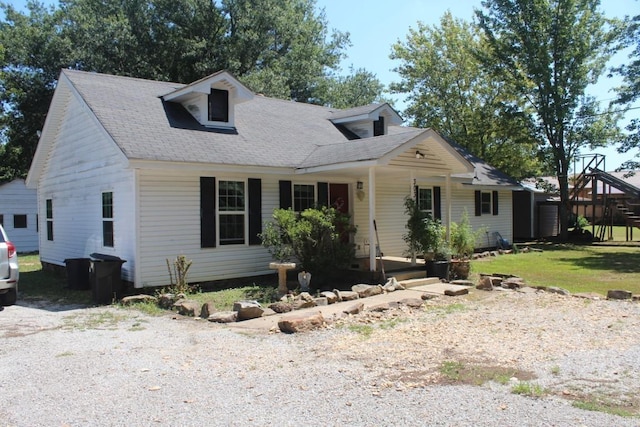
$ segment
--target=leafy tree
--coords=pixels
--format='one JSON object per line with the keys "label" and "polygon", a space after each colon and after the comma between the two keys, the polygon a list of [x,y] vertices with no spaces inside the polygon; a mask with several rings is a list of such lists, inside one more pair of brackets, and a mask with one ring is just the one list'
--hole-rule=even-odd
{"label": "leafy tree", "polygon": [[430,127],[457,141],[472,153],[517,179],[540,173],[540,162],[536,159],[537,137],[529,115],[523,112],[525,108],[521,97],[506,82],[493,79],[486,67],[477,58],[476,51],[485,51],[489,47],[475,25],[453,17],[448,11],[441,19],[439,26],[430,26],[419,23],[417,29],[410,29],[405,42],[399,42],[393,45],[391,58],[403,61],[395,70],[400,74],[402,81],[391,86],[393,91],[408,94],[409,106],[405,112],[412,117],[414,126]]}
{"label": "leafy tree", "polygon": [[609,114],[602,114],[595,100],[585,96],[585,90],[589,84],[594,83],[602,73],[610,54],[607,49],[611,46],[614,34],[609,28],[597,0],[483,0],[484,10],[477,10],[476,15],[490,47],[482,60],[497,78],[513,86],[518,94],[525,98],[534,112],[538,130],[548,148],[558,180],[561,202],[560,208],[561,238],[566,239],[568,235],[568,214],[570,210],[570,199],[568,185],[571,161],[579,152],[581,147],[604,145],[614,141],[607,139],[617,137],[616,116]]}
{"label": "leafy tree", "polygon": [[[615,102],[617,104],[629,104],[640,99],[640,14],[626,20],[626,28],[622,35],[622,46],[632,48],[629,58],[629,63],[616,67],[613,71],[619,74],[623,77],[623,85],[618,88],[618,97]],[[629,132],[618,151],[623,152],[627,152],[635,148],[640,148],[640,119],[634,119],[625,127]],[[628,160],[622,166],[629,169],[636,169],[640,168],[640,161],[634,160]],[[635,157],[640,157],[640,152],[635,155]]]}
{"label": "leafy tree", "polygon": [[[37,131],[42,129],[60,69],[68,68],[159,80],[189,83],[222,69],[227,69],[256,92],[275,97],[313,103],[333,103],[337,96],[328,90],[342,82],[333,76],[349,42],[348,32],[330,31],[323,10],[316,11],[314,0],[61,0],[59,8],[47,8],[35,1],[27,2],[27,13],[18,12],[12,5],[0,3],[5,16],[0,22],[0,51],[3,55],[0,64],[0,154],[3,160],[0,170],[0,180],[26,176],[38,140]],[[382,89],[370,78],[368,88]]]}
{"label": "leafy tree", "polygon": [[327,80],[327,87],[326,94],[320,98],[322,104],[340,109],[345,109],[353,107],[366,105],[378,102],[392,102],[381,95],[385,92],[385,87],[377,78],[373,73],[369,72],[362,68],[355,70],[351,68],[351,75],[332,77]]}
{"label": "leafy tree", "polygon": [[0,46],[2,46],[3,56],[0,62],[0,156],[0,182],[25,177],[36,149],[38,138],[38,131],[42,129],[52,96],[59,70],[68,65],[69,51],[69,44],[60,37],[61,17],[59,13],[55,13],[36,2],[28,2],[29,15],[19,12],[12,6],[0,2],[0,7],[5,11],[5,20],[0,22]]}

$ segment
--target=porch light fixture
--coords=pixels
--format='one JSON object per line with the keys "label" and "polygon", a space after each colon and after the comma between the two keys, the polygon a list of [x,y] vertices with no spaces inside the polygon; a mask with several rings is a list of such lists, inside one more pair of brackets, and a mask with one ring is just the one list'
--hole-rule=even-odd
{"label": "porch light fixture", "polygon": [[356,192],[356,196],[360,202],[364,200],[365,194],[363,187],[363,182],[362,181],[358,181],[356,187],[357,188]]}
{"label": "porch light fixture", "polygon": [[418,159],[424,159],[425,157],[425,155],[421,152],[418,150],[416,150],[415,154],[415,158]]}

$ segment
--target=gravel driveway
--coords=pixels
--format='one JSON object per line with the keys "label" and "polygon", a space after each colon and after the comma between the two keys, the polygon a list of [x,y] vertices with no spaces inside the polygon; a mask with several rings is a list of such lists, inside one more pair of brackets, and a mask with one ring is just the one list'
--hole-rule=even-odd
{"label": "gravel driveway", "polygon": [[[440,297],[427,302],[423,309],[402,309],[360,315],[316,332],[304,334],[252,333],[219,324],[174,316],[151,317],[132,309],[112,307],[78,308],[47,305],[7,307],[0,312],[0,426],[239,426],[254,425],[293,426],[382,426],[640,426],[640,419],[578,409],[573,402],[599,403],[640,414],[640,303],[594,301],[543,293],[475,292],[465,297]],[[515,394],[512,389],[531,385],[533,393]],[[478,376],[485,378],[483,385],[466,385]],[[472,371],[471,381],[464,376]]]}

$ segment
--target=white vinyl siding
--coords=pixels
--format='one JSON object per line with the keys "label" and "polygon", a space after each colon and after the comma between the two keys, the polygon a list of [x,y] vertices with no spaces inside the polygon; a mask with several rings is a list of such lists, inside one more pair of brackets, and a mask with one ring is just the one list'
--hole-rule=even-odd
{"label": "white vinyl siding", "polygon": [[[136,274],[140,281],[136,286],[166,286],[169,282],[166,260],[173,260],[179,255],[184,255],[193,262],[187,279],[191,282],[199,282],[275,273],[267,267],[272,260],[267,250],[260,245],[248,245],[245,238],[245,244],[225,245],[209,248],[200,248],[200,177],[217,175],[209,171],[199,171],[170,172],[159,170],[139,171],[139,233],[140,237],[139,254],[139,270]],[[273,209],[279,207],[278,180],[285,177],[255,175],[231,176],[224,174],[217,178],[217,187],[221,181],[241,181],[246,183],[248,178],[261,178],[262,192],[262,219],[267,222],[272,216]]]}
{"label": "white vinyl siding", "polygon": [[[108,136],[103,132],[81,104],[72,96],[57,136],[57,141],[52,148],[39,183],[38,194],[40,230],[40,255],[41,261],[62,266],[67,258],[87,257],[94,252],[117,256],[127,261],[123,266],[123,278],[133,282],[135,235],[134,171],[127,169],[127,162],[122,152]],[[102,217],[102,194],[105,190],[114,193],[114,247],[104,247],[102,240],[103,230]],[[46,199],[52,199],[54,241],[47,240],[46,225]]]}
{"label": "white vinyl siding", "polygon": [[[26,187],[23,179],[17,179],[10,182],[0,185],[0,213],[3,217],[5,230],[18,252],[30,252],[38,250],[37,204],[37,200],[36,191]],[[24,223],[26,219],[26,227],[22,227]],[[17,229],[13,225],[18,225]]]}

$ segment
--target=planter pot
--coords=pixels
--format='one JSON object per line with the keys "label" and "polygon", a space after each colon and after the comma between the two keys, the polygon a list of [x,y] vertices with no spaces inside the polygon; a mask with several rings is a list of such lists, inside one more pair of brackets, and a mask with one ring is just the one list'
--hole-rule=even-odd
{"label": "planter pot", "polygon": [[468,279],[470,272],[470,260],[452,260],[450,264],[450,278],[454,280],[464,280]]}
{"label": "planter pot", "polygon": [[449,266],[450,262],[447,260],[442,261],[426,261],[425,263],[426,269],[426,273],[427,277],[437,277],[445,280],[449,280]]}

